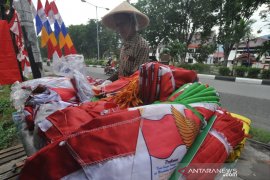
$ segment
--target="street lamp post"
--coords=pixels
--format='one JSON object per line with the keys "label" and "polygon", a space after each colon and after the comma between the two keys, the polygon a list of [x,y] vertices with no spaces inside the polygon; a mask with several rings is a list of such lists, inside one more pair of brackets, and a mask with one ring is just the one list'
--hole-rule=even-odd
{"label": "street lamp post", "polygon": [[81,2],[84,2],[89,4],[95,7],[96,9],[96,29],[97,43],[97,60],[99,60],[100,56],[99,41],[99,35],[98,31],[99,32],[98,17],[98,8],[109,10],[109,8],[101,7],[93,4],[85,0],[81,0]]}

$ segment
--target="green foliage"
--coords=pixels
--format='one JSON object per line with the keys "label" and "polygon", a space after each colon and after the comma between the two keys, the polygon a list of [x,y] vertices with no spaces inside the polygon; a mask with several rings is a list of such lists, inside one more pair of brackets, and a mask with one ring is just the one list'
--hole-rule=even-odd
{"label": "green foliage", "polygon": [[219,70],[219,74],[223,76],[229,76],[231,71],[230,70],[228,67],[220,67]]}
{"label": "green foliage", "polygon": [[13,145],[17,140],[16,128],[15,125],[12,120],[4,120],[6,121],[0,120],[0,150],[3,149],[7,148]]}
{"label": "green foliage", "polygon": [[162,55],[163,54],[170,54],[170,49],[168,48],[164,48],[162,49],[160,54]]}
{"label": "green foliage", "polygon": [[97,65],[103,65],[105,61],[103,60],[101,60],[97,62]]}
{"label": "green foliage", "polygon": [[193,56],[196,60],[198,63],[202,63],[207,61],[209,55],[215,52],[216,48],[216,45],[212,44],[208,44],[206,45],[200,45],[198,49],[196,49],[196,53],[194,54],[193,55]]}
{"label": "green foliage", "polygon": [[268,70],[263,70],[261,74],[262,79],[270,79],[270,69]]}
{"label": "green foliage", "polygon": [[175,40],[176,39],[183,43],[187,45],[191,43],[191,40],[195,32],[200,31],[209,33],[215,24],[217,16],[213,13],[217,10],[218,5],[215,0],[194,0],[190,1],[184,0],[183,1],[175,0],[158,1],[154,0],[139,0],[135,5],[138,9],[147,14],[150,20],[150,25],[144,31],[144,35],[150,44],[151,47],[157,47],[161,42],[165,44],[171,40]]}
{"label": "green foliage", "polygon": [[270,141],[270,132],[263,129],[251,127],[249,135],[250,134],[252,137],[252,139],[265,143],[269,143]]}
{"label": "green foliage", "polygon": [[246,72],[247,72],[247,68],[243,66],[238,66],[240,67],[236,67],[235,70],[236,76],[240,77],[244,77]]}
{"label": "green foliage", "polygon": [[247,73],[248,71],[248,77],[251,78],[258,78],[258,76],[260,73],[261,69],[259,68],[248,68]]}
{"label": "green foliage", "polygon": [[189,64],[183,63],[185,64],[178,64],[175,66],[179,67],[189,70],[193,70],[197,72],[198,73],[209,73],[210,71],[210,65],[199,63],[193,64]]}
{"label": "green foliage", "polygon": [[176,67],[180,67],[188,70],[192,70],[192,64],[189,64],[186,63],[182,64],[177,64]]}
{"label": "green foliage", "polygon": [[268,37],[269,41],[265,41],[262,46],[258,47],[257,48],[258,53],[259,51],[259,56],[256,58],[260,59],[263,55],[270,55],[270,37]]}
{"label": "green foliage", "polygon": [[[74,45],[76,49],[79,54],[83,54],[86,58],[97,58],[97,25],[95,21],[96,20],[90,20],[87,25],[73,25],[69,26],[68,30],[71,37]],[[100,54],[100,58],[104,56],[103,55],[112,53],[118,55],[119,53],[119,38],[116,33],[110,30],[102,25],[101,22],[97,22],[99,23],[99,42]]]}
{"label": "green foliage", "polygon": [[14,110],[16,109],[12,108],[11,103],[9,99],[10,93],[10,86],[1,86],[0,91],[0,149],[6,148],[14,144],[15,141],[17,141],[16,130],[15,126],[12,120],[12,112],[16,111]]}
{"label": "green foliage", "polygon": [[173,59],[173,62],[179,62],[178,56],[179,57],[183,57],[180,59],[185,59],[183,58],[186,54],[187,48],[186,44],[181,42],[178,40],[173,40],[175,41],[171,41],[168,45],[169,53]]}
{"label": "green foliage", "polygon": [[210,66],[206,64],[198,63],[192,65],[192,70],[194,70],[198,73],[209,73],[210,69]]}
{"label": "green foliage", "polygon": [[253,14],[256,9],[262,4],[266,2],[266,0],[261,0],[257,1],[251,0],[217,0],[218,8],[219,10],[217,15],[218,17],[218,21],[217,25],[219,26],[219,33],[218,37],[219,43],[223,45],[224,53],[224,59],[225,59],[224,63],[227,64],[228,57],[230,52],[235,44],[239,43],[241,39],[245,39],[245,40],[251,36],[251,26],[254,21],[251,21],[250,18]]}

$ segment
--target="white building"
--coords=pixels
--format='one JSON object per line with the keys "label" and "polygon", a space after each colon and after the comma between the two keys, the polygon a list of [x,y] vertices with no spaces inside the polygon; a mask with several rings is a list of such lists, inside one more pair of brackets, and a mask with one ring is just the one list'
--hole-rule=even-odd
{"label": "white building", "polygon": [[[249,40],[249,43],[247,43],[247,41],[240,42],[237,48],[236,44],[233,49],[230,53],[228,58],[228,62],[227,67],[232,67],[234,63],[238,65],[246,65],[247,61],[252,67],[262,68],[263,69],[267,69],[269,68],[270,60],[270,56],[269,54],[265,54],[263,55],[256,61],[253,60],[252,62],[250,61],[254,58],[257,59],[259,55],[258,52],[258,47],[262,46],[264,42],[268,41],[270,40],[267,35],[262,37],[260,37]],[[241,61],[236,62],[237,58],[239,59],[240,56]],[[243,55],[245,54],[250,54],[247,56]]]}

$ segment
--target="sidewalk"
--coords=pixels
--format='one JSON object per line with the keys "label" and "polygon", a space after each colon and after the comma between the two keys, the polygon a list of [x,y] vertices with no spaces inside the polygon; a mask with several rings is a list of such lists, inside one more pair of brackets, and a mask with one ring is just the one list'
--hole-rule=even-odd
{"label": "sidewalk", "polygon": [[238,83],[245,83],[261,85],[270,85],[270,80],[255,79],[249,78],[232,77],[228,76],[211,75],[205,74],[198,74],[198,77],[201,78],[205,78],[215,80],[219,80],[230,81]]}
{"label": "sidewalk", "polygon": [[[257,143],[250,141],[246,141],[246,143],[243,151],[241,155],[236,164],[237,176],[237,178],[223,178],[227,180],[231,179],[246,180],[255,180],[253,179],[264,180],[269,179],[270,175],[270,149],[268,149]],[[270,145],[267,147],[270,148]]]}

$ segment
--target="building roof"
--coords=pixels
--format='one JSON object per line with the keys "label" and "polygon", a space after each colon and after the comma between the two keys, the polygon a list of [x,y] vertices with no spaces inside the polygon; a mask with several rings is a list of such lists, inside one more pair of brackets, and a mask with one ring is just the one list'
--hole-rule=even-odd
{"label": "building roof", "polygon": [[[263,43],[267,41],[269,41],[269,39],[260,37],[258,38],[257,38],[249,40],[249,45],[248,44],[247,46],[247,41],[240,42],[238,46],[238,48],[247,48],[249,46],[250,49],[251,48],[262,46]],[[234,47],[235,49],[236,44]]]}
{"label": "building roof", "polygon": [[199,46],[199,44],[189,44],[188,47],[188,49],[197,49]]}
{"label": "building roof", "polygon": [[243,54],[242,54],[235,59],[237,61],[247,61],[256,62],[256,59],[254,55],[250,53],[251,54],[245,53]]}
{"label": "building roof", "polygon": [[223,58],[224,56],[224,52],[215,52],[213,55],[214,58]]}

